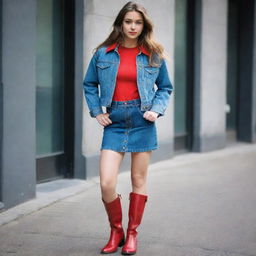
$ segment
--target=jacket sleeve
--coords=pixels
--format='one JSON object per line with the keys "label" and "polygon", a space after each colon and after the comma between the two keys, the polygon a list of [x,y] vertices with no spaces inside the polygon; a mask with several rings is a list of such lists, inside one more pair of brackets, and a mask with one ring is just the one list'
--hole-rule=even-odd
{"label": "jacket sleeve", "polygon": [[163,60],[160,68],[158,76],[155,83],[157,85],[157,89],[155,93],[155,97],[154,97],[152,106],[150,110],[151,111],[155,111],[153,112],[159,113],[159,116],[163,116],[168,104],[170,96],[173,90],[173,87],[171,82],[169,78],[168,72],[165,59]]}
{"label": "jacket sleeve", "polygon": [[85,75],[83,82],[84,93],[85,97],[90,113],[91,117],[95,117],[99,114],[103,113],[102,108],[100,103],[99,92],[99,85],[97,69],[96,65],[97,61],[98,52],[95,52],[90,62]]}

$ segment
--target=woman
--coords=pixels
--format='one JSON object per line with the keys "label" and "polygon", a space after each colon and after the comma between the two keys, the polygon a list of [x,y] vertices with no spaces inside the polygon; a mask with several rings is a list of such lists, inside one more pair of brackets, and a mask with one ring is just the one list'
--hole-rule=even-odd
{"label": "woman", "polygon": [[[98,46],[89,64],[84,80],[84,88],[85,96],[91,116],[95,118],[104,128],[100,157],[100,182],[102,198],[108,217],[111,229],[109,241],[101,251],[102,254],[106,254],[116,252],[118,247],[123,246],[122,255],[131,255],[136,253],[137,247],[137,228],[141,222],[145,205],[148,197],[146,187],[147,170],[152,150],[157,149],[157,140],[155,120],[164,114],[173,88],[169,78],[163,52],[163,47],[153,39],[153,26],[144,7],[137,3],[130,1],[122,7],[113,24],[113,30],[105,41]],[[121,195],[116,193],[116,187],[119,168],[124,156],[125,152],[131,152],[131,174],[132,190],[130,194],[129,217],[126,239],[122,225]],[[101,109],[106,106],[106,113]],[[157,90],[153,89],[156,83]],[[98,86],[100,84],[100,97]]]}

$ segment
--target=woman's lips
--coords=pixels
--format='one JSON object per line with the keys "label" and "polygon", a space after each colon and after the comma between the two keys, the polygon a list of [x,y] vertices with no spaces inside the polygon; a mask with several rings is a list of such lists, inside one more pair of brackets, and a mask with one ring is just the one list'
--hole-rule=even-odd
{"label": "woman's lips", "polygon": [[129,32],[129,34],[133,34],[133,35],[137,33],[138,32]]}

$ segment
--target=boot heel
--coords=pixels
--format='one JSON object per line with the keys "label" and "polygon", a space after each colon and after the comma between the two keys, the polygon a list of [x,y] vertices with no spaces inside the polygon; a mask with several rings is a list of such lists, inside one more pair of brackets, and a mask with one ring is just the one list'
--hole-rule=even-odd
{"label": "boot heel", "polygon": [[120,242],[118,246],[118,247],[122,247],[125,243],[125,238],[123,238]]}

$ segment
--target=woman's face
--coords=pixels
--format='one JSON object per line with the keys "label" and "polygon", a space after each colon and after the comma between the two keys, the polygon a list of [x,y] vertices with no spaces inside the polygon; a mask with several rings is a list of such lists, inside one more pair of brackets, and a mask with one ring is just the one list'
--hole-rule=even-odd
{"label": "woman's face", "polygon": [[127,12],[124,18],[122,26],[124,35],[126,40],[133,40],[137,39],[142,32],[143,28],[143,18],[141,14],[141,13],[134,11],[131,11]]}

